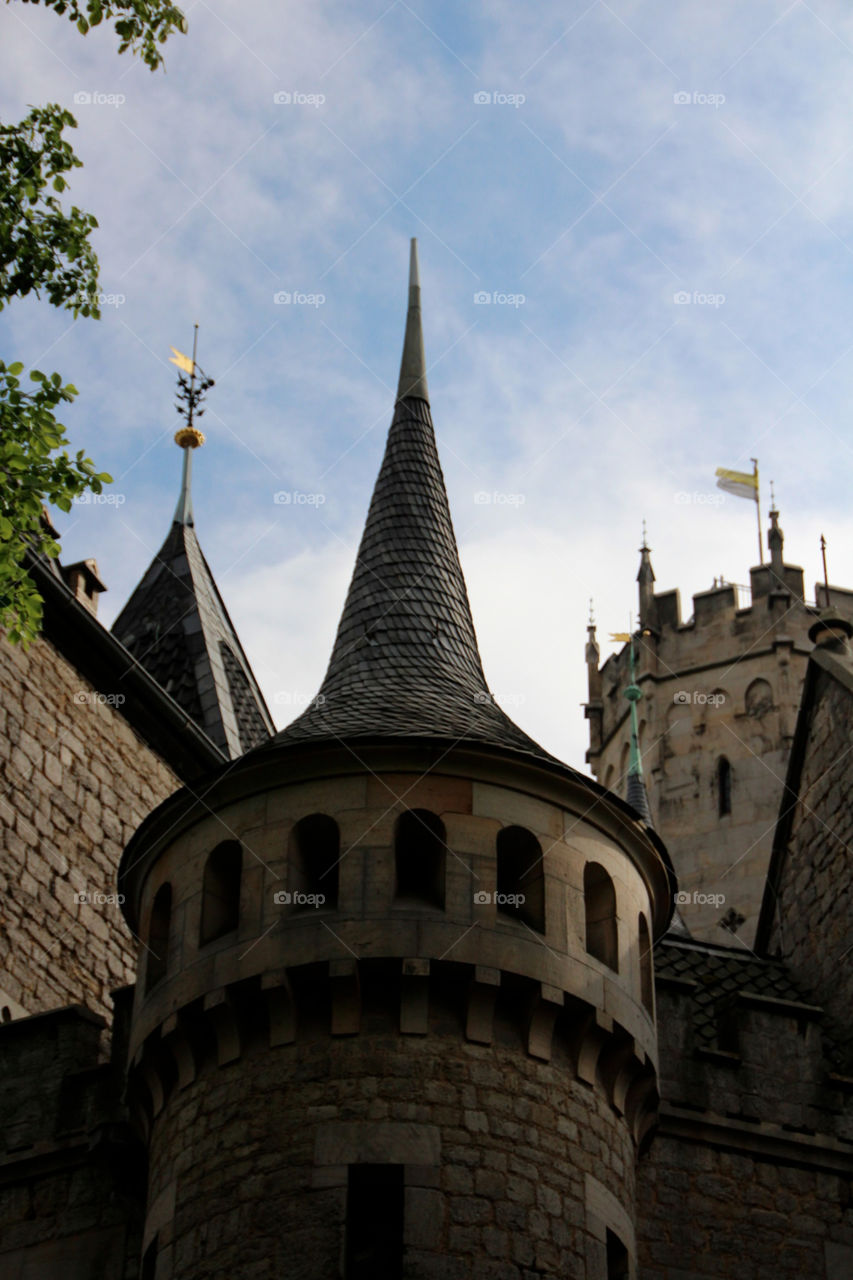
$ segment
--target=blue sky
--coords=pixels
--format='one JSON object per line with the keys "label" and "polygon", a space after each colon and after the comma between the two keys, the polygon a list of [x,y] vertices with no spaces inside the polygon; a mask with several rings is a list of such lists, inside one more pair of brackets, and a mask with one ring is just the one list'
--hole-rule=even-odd
{"label": "blue sky", "polygon": [[[547,748],[581,768],[586,744],[584,642],[589,597],[594,597],[600,635],[628,627],[644,517],[659,588],[681,587],[683,608],[719,574],[743,584],[757,552],[753,507],[714,489],[714,468],[761,466],[764,512],[773,478],[790,562],[804,565],[810,593],[819,571],[818,535],[826,533],[831,581],[853,585],[850,410],[853,379],[853,17],[841,2],[665,5],[622,0],[551,4],[302,3],[188,4],[189,32],[166,45],[167,72],[153,74],[124,54],[106,27],[83,38],[62,18],[15,0],[2,11],[1,118],[20,119],[29,103],[60,101],[76,113],[73,202],[97,215],[104,319],[75,321],[34,300],[15,304],[0,316],[2,355],[64,374],[82,393],[64,417],[72,440],[114,476],[117,502],[58,516],[66,561],[95,555],[108,588],[100,615],[111,623],[168,531],[180,477],[170,343],[187,351],[200,321],[200,363],[215,379],[194,478],[196,529],[278,724],[285,724],[321,683],[390,420],[403,332],[408,237],[419,237],[426,348],[434,419],[487,677],[508,712]],[[323,501],[274,503],[278,492],[320,495]],[[276,304],[281,292],[315,300]]]}

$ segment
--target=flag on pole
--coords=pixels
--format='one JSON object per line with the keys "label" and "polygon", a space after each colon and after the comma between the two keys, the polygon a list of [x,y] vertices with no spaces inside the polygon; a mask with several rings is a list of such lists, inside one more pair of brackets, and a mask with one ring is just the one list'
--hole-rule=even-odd
{"label": "flag on pole", "polygon": [[716,468],[717,487],[733,495],[752,500],[758,503],[759,484],[757,466],[753,474],[721,468]]}
{"label": "flag on pole", "polygon": [[193,360],[179,351],[179,350],[172,346],[170,348],[173,354],[169,361],[173,363],[181,370],[191,375],[194,373],[195,366]]}
{"label": "flag on pole", "polygon": [[632,638],[629,633],[610,633],[610,637],[611,641],[616,642],[626,643],[630,642]]}

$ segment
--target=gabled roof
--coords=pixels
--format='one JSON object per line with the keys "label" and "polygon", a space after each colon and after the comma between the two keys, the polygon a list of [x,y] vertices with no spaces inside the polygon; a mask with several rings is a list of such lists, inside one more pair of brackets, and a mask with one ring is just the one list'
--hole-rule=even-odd
{"label": "gabled roof", "polygon": [[184,450],[184,478],[175,517],[166,540],[111,629],[129,652],[205,733],[231,760],[268,740],[275,730],[269,712],[225,607],[194,530],[189,480],[189,449]]}
{"label": "gabled roof", "polygon": [[281,743],[307,739],[400,736],[474,740],[551,758],[497,706],[486,684],[454,534],[429,406],[421,322],[416,242],[412,241],[408,310],[398,394],[385,451],[326,676],[313,704],[274,740]]}

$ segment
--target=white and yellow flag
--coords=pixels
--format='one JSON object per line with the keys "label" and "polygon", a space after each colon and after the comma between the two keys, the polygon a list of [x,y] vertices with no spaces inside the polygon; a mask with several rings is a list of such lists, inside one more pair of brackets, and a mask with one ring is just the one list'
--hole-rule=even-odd
{"label": "white and yellow flag", "polygon": [[194,363],[192,359],[185,355],[173,346],[169,347],[174,354],[170,357],[170,362],[174,363],[177,367],[188,374],[192,375],[194,371]]}
{"label": "white and yellow flag", "polygon": [[759,502],[759,482],[757,466],[753,474],[722,468],[716,468],[717,487],[733,495]]}

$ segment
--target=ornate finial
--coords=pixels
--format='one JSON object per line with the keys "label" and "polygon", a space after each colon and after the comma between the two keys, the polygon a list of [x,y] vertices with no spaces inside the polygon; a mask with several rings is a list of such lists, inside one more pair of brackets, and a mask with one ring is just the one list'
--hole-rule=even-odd
{"label": "ornate finial", "polygon": [[647,529],[645,517],[642,522],[642,550],[649,550],[647,543]]}
{"label": "ornate finial", "polygon": [[824,578],[825,598],[825,607],[829,609],[830,601],[826,554],[826,540],[823,534],[820,535],[820,543]]}
{"label": "ornate finial", "polygon": [[185,449],[189,448],[193,449],[201,446],[205,443],[206,437],[197,427],[183,426],[175,433],[174,440],[176,444]]}
{"label": "ornate finial", "polygon": [[596,626],[595,625],[594,610],[594,601],[592,597],[589,598],[589,620],[588,625],[592,627]]}
{"label": "ornate finial", "polygon": [[774,481],[771,479],[770,484],[771,508],[775,510],[776,504],[775,500],[774,485]]}
{"label": "ornate finial", "polygon": [[191,493],[191,452],[205,443],[205,435],[193,422],[194,417],[201,417],[205,411],[201,406],[204,395],[215,383],[204,372],[197,363],[198,323],[194,327],[193,354],[191,359],[173,347],[171,360],[179,369],[176,411],[186,420],[174,435],[175,442],[184,452],[183,469],[181,489],[174,518],[178,523],[193,525]]}

